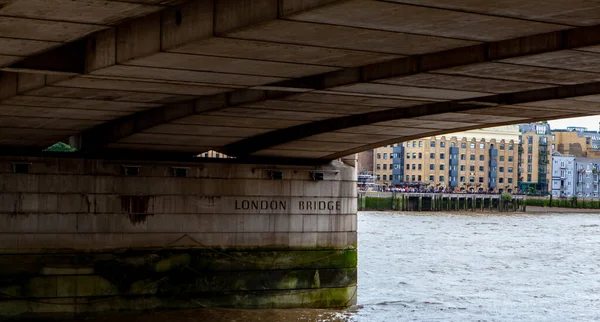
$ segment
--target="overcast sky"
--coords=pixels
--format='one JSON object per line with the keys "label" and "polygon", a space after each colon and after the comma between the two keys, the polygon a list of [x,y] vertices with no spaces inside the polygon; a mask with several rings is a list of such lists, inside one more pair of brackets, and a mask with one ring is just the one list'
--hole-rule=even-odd
{"label": "overcast sky", "polygon": [[549,122],[551,129],[565,129],[569,126],[573,126],[586,127],[590,130],[594,131],[598,131],[600,119],[600,115],[596,116],[593,116],[574,118],[563,119],[550,121]]}

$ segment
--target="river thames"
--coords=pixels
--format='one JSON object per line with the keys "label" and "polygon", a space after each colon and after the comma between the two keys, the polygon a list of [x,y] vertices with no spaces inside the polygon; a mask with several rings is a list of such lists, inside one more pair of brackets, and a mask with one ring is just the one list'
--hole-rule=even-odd
{"label": "river thames", "polygon": [[359,271],[358,305],[352,309],[335,311],[317,310],[233,310],[203,309],[179,312],[149,313],[133,316],[92,319],[86,321],[122,322],[207,321],[595,321],[600,320],[600,214],[525,214],[495,215],[370,212],[360,212],[359,217]]}

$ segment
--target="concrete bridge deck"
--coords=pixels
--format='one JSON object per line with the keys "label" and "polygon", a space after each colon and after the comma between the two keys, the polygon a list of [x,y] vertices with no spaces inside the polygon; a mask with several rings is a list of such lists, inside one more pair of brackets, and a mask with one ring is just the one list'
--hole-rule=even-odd
{"label": "concrete bridge deck", "polygon": [[3,151],[35,150],[65,139],[84,151],[117,152],[126,149],[139,152],[154,151],[191,155],[212,149],[237,157],[298,157],[328,160],[384,144],[433,134],[512,123],[598,114],[600,103],[600,5],[586,0],[527,1],[429,0],[372,1],[368,0],[76,0],[0,0],[0,143]]}

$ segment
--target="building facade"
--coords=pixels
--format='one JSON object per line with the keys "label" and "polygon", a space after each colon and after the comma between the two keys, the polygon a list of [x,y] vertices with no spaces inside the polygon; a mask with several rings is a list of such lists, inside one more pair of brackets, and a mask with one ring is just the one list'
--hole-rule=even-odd
{"label": "building facade", "polygon": [[517,126],[504,126],[493,128],[468,131],[418,139],[380,148],[374,150],[374,167],[375,179],[380,187],[392,187],[396,186],[417,187],[433,190],[476,191],[517,191],[518,147],[519,130]]}
{"label": "building facade", "polygon": [[575,195],[580,198],[599,198],[599,181],[600,159],[592,158],[575,158],[576,176]]}
{"label": "building facade", "polygon": [[518,125],[521,133],[519,151],[519,190],[527,193],[546,194],[549,192],[549,186],[552,179],[552,174],[550,170],[551,164],[551,150],[552,134],[548,122],[541,122],[539,123],[534,123]]}
{"label": "building facade", "polygon": [[227,158],[235,158],[213,150],[208,150],[210,151],[207,151],[198,155],[197,157],[204,158],[220,158],[218,159]]}
{"label": "building facade", "polygon": [[552,178],[551,193],[553,197],[573,197],[575,194],[575,183],[574,179],[575,167],[575,156],[565,156],[558,152],[554,152],[552,158]]}
{"label": "building facade", "polygon": [[373,150],[373,174],[376,184],[380,187],[391,187],[392,185],[393,160],[394,148],[401,144],[394,144],[392,145],[387,145]]}
{"label": "building facade", "polygon": [[593,131],[588,131],[587,128],[579,127],[568,127],[567,129],[561,130],[552,130],[552,142],[554,150],[564,155],[569,155],[577,157],[589,157],[596,158],[600,157],[600,133]]}
{"label": "building facade", "polygon": [[404,178],[404,160],[403,156],[405,150],[402,144],[397,144],[393,149],[392,158],[393,162],[392,179],[392,183],[391,181],[392,186],[397,186],[402,185]]}
{"label": "building facade", "polygon": [[369,150],[358,154],[358,173],[367,173],[372,175],[373,173],[373,164],[374,160],[373,153],[374,155],[374,150]]}
{"label": "building facade", "polygon": [[596,158],[580,158],[573,156],[565,156],[555,152],[553,157],[552,170],[552,196],[568,198],[574,197],[581,198],[600,198],[600,159]]}

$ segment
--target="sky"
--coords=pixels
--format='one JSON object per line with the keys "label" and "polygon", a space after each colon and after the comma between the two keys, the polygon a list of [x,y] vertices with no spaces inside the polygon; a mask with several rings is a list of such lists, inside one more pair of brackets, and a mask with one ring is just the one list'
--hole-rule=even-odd
{"label": "sky", "polygon": [[584,117],[563,119],[548,121],[552,130],[557,129],[565,129],[569,126],[587,127],[588,130],[599,131],[600,115],[596,116],[590,116]]}

